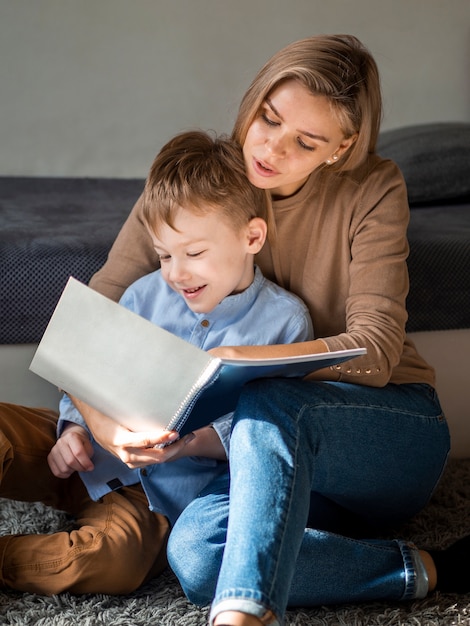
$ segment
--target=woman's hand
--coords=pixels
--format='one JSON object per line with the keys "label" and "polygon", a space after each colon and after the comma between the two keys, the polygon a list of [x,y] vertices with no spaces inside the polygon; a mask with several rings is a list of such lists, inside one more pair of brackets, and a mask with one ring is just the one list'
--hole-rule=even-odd
{"label": "woman's hand", "polygon": [[80,425],[71,422],[66,425],[60,438],[58,439],[48,455],[48,463],[51,470],[54,475],[59,478],[67,478],[76,471],[90,471],[95,468],[92,461],[93,451],[93,447],[90,440],[88,432]]}

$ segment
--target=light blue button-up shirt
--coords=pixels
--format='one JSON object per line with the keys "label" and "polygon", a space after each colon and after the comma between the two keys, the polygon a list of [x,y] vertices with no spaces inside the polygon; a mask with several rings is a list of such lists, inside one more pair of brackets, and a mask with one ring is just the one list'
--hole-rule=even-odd
{"label": "light blue button-up shirt", "polygon": [[[162,277],[160,270],[143,277],[131,285],[122,296],[120,304],[187,341],[205,350],[222,345],[262,345],[305,341],[313,338],[311,318],[305,305],[301,300],[263,277],[260,270],[256,268],[254,281],[244,292],[226,297],[217,307],[207,314],[195,313],[187,306],[183,298],[169,287]],[[167,516],[172,524],[187,504],[217,475],[226,470],[226,463],[200,457],[186,457],[170,463],[150,465],[143,469],[131,469],[92,440],[94,448],[94,470],[80,474],[91,498],[96,500],[113,489],[141,482],[149,501],[150,508]],[[66,421],[74,422],[86,427],[83,419],[68,397],[64,396],[61,401],[58,428],[59,435]],[[215,421],[214,426],[228,454],[231,422],[231,415],[226,415]]]}

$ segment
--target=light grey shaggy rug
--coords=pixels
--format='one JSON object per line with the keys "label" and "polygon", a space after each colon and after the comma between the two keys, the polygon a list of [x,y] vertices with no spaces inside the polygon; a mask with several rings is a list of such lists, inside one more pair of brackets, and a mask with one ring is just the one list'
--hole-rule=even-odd
{"label": "light grey shaggy rug", "polygon": [[[122,597],[99,595],[72,596],[68,594],[50,597],[6,591],[0,592],[0,625],[71,626],[75,625],[88,626],[206,626],[208,610],[195,607],[186,600],[171,572],[166,573],[131,595]],[[462,596],[436,593],[427,599],[407,604],[373,603],[289,611],[286,620],[287,626],[470,626],[470,594]],[[470,460],[451,460],[440,485],[427,509],[406,526],[400,529],[400,537],[413,539],[420,546],[444,547],[458,538],[470,532]],[[37,504],[28,505],[0,500],[0,530],[2,534],[17,533],[52,532],[65,523],[63,515]]]}

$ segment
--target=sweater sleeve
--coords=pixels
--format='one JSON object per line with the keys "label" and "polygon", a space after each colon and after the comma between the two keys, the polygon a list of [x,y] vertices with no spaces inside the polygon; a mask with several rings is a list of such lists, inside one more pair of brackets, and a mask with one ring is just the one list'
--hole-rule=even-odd
{"label": "sweater sleeve", "polygon": [[158,259],[152,245],[151,239],[142,220],[142,209],[143,201],[141,196],[136,203],[118,235],[109,253],[107,260],[101,269],[93,275],[89,283],[92,288],[117,302],[124,291],[129,285],[142,276],[151,272],[159,267]]}
{"label": "sweater sleeve", "polygon": [[406,301],[409,285],[406,259],[408,255],[407,229],[409,216],[406,187],[400,172],[393,163],[382,161],[358,187],[356,207],[351,217],[349,235],[350,243],[349,288],[345,303],[346,327],[344,333],[324,338],[330,351],[348,348],[366,347],[367,355],[332,368],[340,381],[379,386],[385,386],[392,378],[394,368],[399,364],[403,351],[407,318]]}

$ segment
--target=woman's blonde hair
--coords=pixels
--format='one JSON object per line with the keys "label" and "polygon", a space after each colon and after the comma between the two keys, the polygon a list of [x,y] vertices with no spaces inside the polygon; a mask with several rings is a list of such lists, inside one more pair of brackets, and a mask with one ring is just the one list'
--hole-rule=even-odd
{"label": "woman's blonde hair", "polygon": [[235,229],[240,229],[255,217],[261,217],[267,221],[267,203],[265,193],[251,184],[247,178],[242,150],[238,142],[223,136],[217,137],[201,131],[188,131],[177,135],[163,146],[153,162],[145,185],[143,197],[143,220],[152,232],[157,233],[162,224],[167,224],[174,229],[175,214],[182,208],[191,210],[198,214],[204,214],[214,211],[231,221]]}
{"label": "woman's blonde hair", "polygon": [[232,134],[234,139],[243,145],[249,128],[265,100],[276,87],[285,80],[294,79],[303,84],[313,95],[323,95],[328,99],[346,137],[356,136],[356,140],[345,154],[333,168],[337,170],[352,169],[358,166],[365,158],[368,153],[374,152],[380,127],[382,112],[382,103],[379,74],[376,63],[368,50],[356,37],[348,35],[322,35],[303,39],[286,46],[273,56],[261,69],[255,77],[242,100]]}

